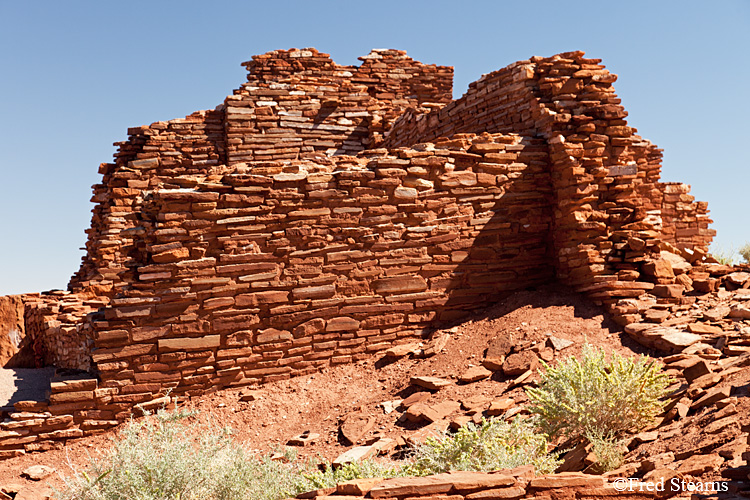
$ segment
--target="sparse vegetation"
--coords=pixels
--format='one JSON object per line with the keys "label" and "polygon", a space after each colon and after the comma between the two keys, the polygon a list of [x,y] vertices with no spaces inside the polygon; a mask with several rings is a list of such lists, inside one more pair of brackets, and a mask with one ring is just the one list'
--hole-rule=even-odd
{"label": "sparse vegetation", "polygon": [[585,344],[582,350],[581,359],[571,356],[553,367],[544,364],[545,369],[539,386],[526,390],[531,402],[530,410],[539,416],[542,429],[552,437],[564,432],[568,436],[583,437],[592,431],[601,436],[621,436],[624,432],[640,429],[648,424],[662,411],[664,404],[661,400],[671,379],[648,357],[626,358],[614,352],[608,361],[604,351]]}
{"label": "sparse vegetation", "polygon": [[728,248],[712,244],[709,248],[709,253],[715,260],[721,264],[726,265],[734,265],[737,260],[737,252],[734,246],[731,246]]}
{"label": "sparse vegetation", "polygon": [[338,468],[334,468],[330,466],[326,467],[324,471],[318,471],[303,473],[302,476],[310,482],[310,489],[317,489],[331,487],[343,482],[355,479],[379,477],[382,478],[389,478],[410,475],[401,464],[388,460],[382,460],[366,459],[358,462],[353,462]]}
{"label": "sparse vegetation", "polygon": [[622,466],[624,462],[624,454],[623,445],[620,439],[609,435],[599,435],[594,431],[587,433],[586,437],[592,445],[593,451],[596,457],[598,465],[602,472],[614,470]]}
{"label": "sparse vegetation", "polygon": [[428,438],[422,446],[417,449],[412,464],[405,469],[412,475],[429,475],[455,470],[488,471],[533,464],[537,474],[552,473],[560,463],[556,455],[547,453],[548,437],[537,432],[533,422],[516,418],[511,423],[500,420],[483,420],[479,426],[470,423],[462,427],[454,434],[448,434],[439,438]]}
{"label": "sparse vegetation", "polygon": [[750,242],[748,242],[743,245],[738,251],[738,252],[742,257],[744,260],[744,262],[750,264]]}
{"label": "sparse vegetation", "polygon": [[267,459],[256,459],[247,455],[241,447],[234,443],[228,430],[211,427],[198,429],[197,423],[186,423],[187,413],[162,410],[139,421],[130,422],[115,441],[111,450],[100,460],[92,460],[89,470],[76,472],[73,477],[66,480],[67,488],[57,496],[65,500],[120,500],[124,499],[159,500],[227,500],[246,499],[275,500],[299,493],[309,487],[309,482],[292,466]]}
{"label": "sparse vegetation", "polygon": [[133,498],[144,500],[277,500],[315,489],[333,486],[341,482],[357,478],[426,475],[451,470],[491,470],[527,464],[534,464],[538,473],[552,472],[559,463],[555,456],[547,454],[546,436],[536,433],[533,423],[517,420],[510,423],[494,420],[483,421],[480,426],[468,425],[452,435],[429,439],[415,453],[413,460],[402,463],[386,460],[365,460],[335,469],[329,465],[321,472],[311,464],[284,463],[250,456],[232,440],[230,431],[186,421],[190,413],[161,411],[129,423],[114,442],[111,450],[101,459],[92,459],[90,467],[66,479],[66,488],[57,495],[62,500],[118,500]]}
{"label": "sparse vegetation", "polygon": [[671,379],[648,357],[626,358],[614,353],[608,360],[603,349],[596,349],[586,343],[582,350],[580,360],[573,355],[552,368],[545,363],[539,386],[526,390],[531,403],[530,410],[539,416],[540,428],[551,436],[563,435],[576,439],[586,439],[594,445],[594,450],[603,469],[613,467],[622,461],[618,440],[624,433],[641,429],[650,423],[664,408],[663,400]]}

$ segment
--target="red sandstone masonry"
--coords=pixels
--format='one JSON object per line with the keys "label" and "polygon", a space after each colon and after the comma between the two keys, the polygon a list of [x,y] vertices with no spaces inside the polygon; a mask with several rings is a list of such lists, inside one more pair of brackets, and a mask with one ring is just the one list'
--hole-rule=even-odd
{"label": "red sandstone masonry", "polygon": [[115,164],[101,164],[103,182],[94,187],[95,210],[87,244],[87,254],[79,271],[71,281],[70,288],[75,291],[111,296],[133,279],[132,269],[138,264],[143,247],[136,229],[144,191],[167,182],[175,175],[210,172],[220,166],[255,160],[296,159],[315,152],[334,154],[355,153],[377,144],[396,117],[409,106],[441,105],[451,101],[453,68],[419,63],[408,57],[404,51],[376,50],[361,58],[362,66],[340,66],[332,62],[329,56],[312,49],[269,52],[243,64],[249,71],[247,82],[215,110],[196,112],[186,118],[128,129],[130,140],[118,144]]}
{"label": "red sandstone masonry", "polygon": [[614,485],[601,476],[588,475],[580,473],[562,473],[553,475],[534,477],[532,467],[520,467],[512,470],[504,470],[491,473],[469,472],[453,472],[424,477],[411,477],[387,479],[362,479],[349,481],[330,488],[301,494],[297,498],[325,500],[368,498],[399,499],[486,500],[495,499],[585,499],[592,500],[606,498],[614,498],[632,500],[650,499],[659,497],[658,492],[648,492],[646,484],[636,483],[631,486],[634,491],[619,492]]}
{"label": "red sandstone masonry", "polygon": [[144,208],[144,219],[161,222],[143,226],[148,260],[136,270],[138,280],[106,309],[104,321],[95,321],[95,360],[104,386],[143,396],[170,388],[177,392],[200,392],[210,387],[264,382],[311,372],[327,365],[361,359],[406,337],[422,337],[435,321],[450,321],[510,291],[552,279],[553,271],[549,264],[550,192],[544,143],[513,136],[468,137],[450,144],[399,150],[396,156],[374,151],[366,158],[338,157],[327,166],[307,162],[243,165],[215,180],[193,175],[182,179],[196,188],[156,190]]}
{"label": "red sandstone masonry", "polygon": [[277,159],[297,159],[302,154],[318,151],[334,154],[352,154],[376,146],[397,117],[409,106],[433,105],[437,106],[451,102],[453,68],[424,65],[409,58],[405,51],[387,50],[374,50],[367,56],[361,57],[362,66],[340,66],[331,61],[330,56],[312,49],[271,52],[243,64],[249,71],[248,82],[225,101],[226,112],[227,164],[232,165],[238,162]]}
{"label": "red sandstone masonry", "polygon": [[[465,132],[521,132],[546,138],[550,146],[551,172],[556,199],[554,236],[558,278],[584,291],[597,289],[597,297],[609,305],[619,297],[633,296],[635,283],[618,283],[620,272],[638,271],[645,256],[659,253],[657,242],[661,240],[703,255],[715,232],[709,229],[705,203],[694,204],[685,185],[658,183],[661,152],[650,143],[637,136],[624,119],[627,115],[615,94],[612,85],[616,78],[594,59],[585,59],[582,52],[573,52],[546,58],[535,57],[487,75],[471,86],[463,98],[425,115],[409,111],[397,121],[384,142],[385,148]],[[603,290],[601,283],[610,283]]]}

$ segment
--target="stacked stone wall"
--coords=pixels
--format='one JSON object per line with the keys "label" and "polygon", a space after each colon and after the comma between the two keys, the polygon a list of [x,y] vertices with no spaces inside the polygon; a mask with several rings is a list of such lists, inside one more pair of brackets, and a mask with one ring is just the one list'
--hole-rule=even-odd
{"label": "stacked stone wall", "polygon": [[249,71],[247,82],[215,110],[196,112],[185,118],[128,129],[129,140],[116,143],[115,163],[104,163],[99,167],[104,180],[93,187],[95,207],[82,264],[69,285],[70,290],[90,296],[114,296],[134,278],[133,269],[137,266],[144,248],[139,228],[144,194],[157,186],[171,185],[176,176],[194,173],[215,173],[242,161],[294,159],[308,155],[356,153],[377,144],[396,117],[409,106],[441,106],[452,99],[452,68],[423,64],[408,57],[404,51],[376,50],[361,58],[362,66],[340,66],[331,61],[330,56],[312,49],[267,52],[243,64]]}
{"label": "stacked stone wall", "polygon": [[652,280],[641,272],[641,264],[660,251],[658,242],[663,241],[704,255],[714,233],[710,228],[705,203],[694,203],[685,184],[660,184],[661,151],[648,141],[638,136],[625,120],[627,114],[612,88],[617,76],[607,71],[598,59],[585,59],[582,52],[571,52],[547,58],[534,57],[485,76],[471,86],[463,97],[442,108],[425,113],[409,109],[394,125],[387,135],[384,148],[463,133],[495,133],[513,131],[544,139],[549,144],[551,177],[555,194],[555,217],[553,233],[558,278],[582,291],[597,291],[597,297],[610,305],[616,300],[650,289]]}
{"label": "stacked stone wall", "polygon": [[708,227],[713,222],[708,216],[708,202],[695,201],[695,197],[689,194],[690,186],[682,183],[660,183],[660,191],[665,194],[661,207],[661,214],[663,222],[662,238],[681,249],[707,249],[716,232]]}
{"label": "stacked stone wall", "polygon": [[147,253],[130,288],[112,301],[103,321],[94,321],[96,350],[92,354],[104,384],[146,399],[163,390],[200,392],[210,387],[258,383],[308,373],[329,365],[361,359],[404,339],[425,336],[436,321],[451,321],[516,289],[548,281],[553,277],[549,243],[551,193],[544,142],[513,136],[488,135],[394,152],[373,152],[365,157],[337,157],[325,165],[306,162],[241,167],[216,179],[192,176],[193,189],[156,189],[144,205],[145,219],[154,222],[143,225]]}
{"label": "stacked stone wall", "polygon": [[197,112],[185,118],[128,129],[130,140],[114,144],[118,147],[114,163],[102,163],[98,171],[103,175],[102,182],[93,186],[93,196],[91,201],[95,203],[91,226],[87,231],[86,253],[80,269],[72,278],[69,286],[71,290],[91,296],[111,296],[133,277],[133,267],[138,260],[143,247],[137,228],[140,224],[142,204],[145,193],[159,185],[168,184],[171,177],[192,173],[203,173],[226,163],[226,154],[224,150],[224,113],[220,110]]}
{"label": "stacked stone wall", "polygon": [[659,491],[655,491],[657,482],[650,483],[634,481],[629,484],[627,490],[623,491],[623,483],[616,484],[600,476],[566,472],[552,475],[534,476],[533,467],[527,466],[490,473],[472,472],[452,472],[423,477],[394,478],[385,480],[376,478],[352,480],[330,488],[304,493],[296,498],[327,500],[367,498],[374,499],[381,498],[391,500],[423,499],[468,500],[499,499],[550,499],[595,500],[610,498],[637,500],[674,496],[680,490],[670,482],[659,483]]}
{"label": "stacked stone wall", "polygon": [[93,345],[93,330],[91,324],[87,319],[89,315],[106,305],[107,300],[83,298],[79,295],[61,291],[42,293],[36,300],[27,302],[24,314],[24,320],[28,340],[34,351],[35,364],[37,367],[52,366],[63,369],[88,371],[92,369],[91,352]]}
{"label": "stacked stone wall", "polygon": [[298,159],[309,153],[352,154],[378,146],[384,133],[404,110],[411,106],[442,106],[452,100],[452,68],[421,64],[408,57],[404,51],[388,50],[375,50],[363,57],[361,66],[341,66],[334,63],[329,56],[312,49],[273,52],[259,56],[243,64],[249,71],[248,82],[225,100],[228,164],[259,160]]}

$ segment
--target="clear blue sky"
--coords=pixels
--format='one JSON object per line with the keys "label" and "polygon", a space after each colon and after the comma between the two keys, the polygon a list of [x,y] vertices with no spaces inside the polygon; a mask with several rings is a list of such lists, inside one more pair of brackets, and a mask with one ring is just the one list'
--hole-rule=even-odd
{"label": "clear blue sky", "polygon": [[253,55],[276,49],[316,47],[341,64],[352,64],[372,48],[402,48],[421,62],[455,66],[454,96],[458,97],[483,74],[534,55],[546,56],[565,51],[584,50],[621,76],[615,86],[638,132],[664,149],[663,180],[689,182],[698,199],[708,201],[720,245],[727,247],[750,241],[750,169],[746,146],[750,140],[750,1],[656,1],[600,2],[519,1],[456,2],[434,1],[319,2],[287,0],[283,2],[101,1],[0,1],[0,295],[66,287],[70,275],[78,269],[92,208],[90,186],[99,181],[98,164],[112,160],[113,142],[126,139],[126,128],[180,117],[200,109],[212,109],[245,80],[245,70],[239,64]]}

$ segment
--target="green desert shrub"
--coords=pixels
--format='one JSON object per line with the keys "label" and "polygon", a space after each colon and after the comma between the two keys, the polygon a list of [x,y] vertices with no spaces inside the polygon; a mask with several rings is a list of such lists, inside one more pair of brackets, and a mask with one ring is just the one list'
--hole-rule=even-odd
{"label": "green desert shrub", "polygon": [[593,432],[600,436],[620,436],[625,432],[638,430],[649,424],[662,411],[665,404],[662,400],[671,381],[656,363],[648,357],[627,358],[614,353],[607,359],[604,351],[587,344],[583,346],[580,360],[572,355],[554,367],[544,364],[545,371],[538,386],[527,390],[531,412],[538,415],[542,430],[552,436],[563,434],[569,437],[581,437]]}
{"label": "green desert shrub", "polygon": [[671,380],[654,361],[647,357],[627,358],[614,353],[608,359],[604,351],[585,344],[579,359],[572,355],[553,368],[545,364],[539,385],[535,388],[526,389],[531,404],[529,410],[538,416],[541,430],[551,436],[564,436],[575,439],[584,438],[592,443],[600,465],[607,468],[618,466],[622,459],[618,440],[626,432],[639,430],[652,422],[655,417],[663,411],[666,392]]}
{"label": "green desert shrub", "polygon": [[739,249],[738,252],[741,255],[745,262],[750,264],[750,242],[748,242]]}
{"label": "green desert shrub", "polygon": [[480,425],[470,423],[462,427],[454,434],[447,434],[441,437],[429,438],[415,452],[411,464],[406,467],[407,474],[421,476],[446,472],[450,470],[481,471],[489,471],[532,464],[538,474],[553,472],[560,463],[556,455],[547,454],[548,437],[537,432],[534,422],[517,418],[510,422],[493,419],[487,420],[483,419]]}
{"label": "green desert shrub", "polygon": [[238,499],[275,500],[294,495],[308,489],[310,484],[294,466],[265,459],[257,459],[246,454],[241,446],[234,443],[228,430],[205,425],[200,428],[197,423],[187,423],[184,412],[170,412],[162,410],[139,421],[131,421],[114,441],[112,448],[101,459],[93,459],[88,469],[74,473],[73,477],[66,479],[66,488],[57,495],[63,500],[121,500],[128,499],[151,500],[234,500]]}
{"label": "green desert shrub", "polygon": [[721,264],[726,265],[734,265],[736,261],[736,255],[737,253],[734,246],[727,248],[713,244],[709,247],[709,253],[715,260]]}
{"label": "green desert shrub", "polygon": [[303,473],[304,478],[309,481],[311,487],[308,489],[318,489],[331,487],[343,482],[355,479],[368,478],[386,478],[399,477],[409,475],[408,471],[405,471],[401,464],[388,460],[382,460],[367,459],[357,462],[352,462],[336,468],[329,465],[325,467],[325,471],[318,471]]}
{"label": "green desert shrub", "polygon": [[597,434],[595,431],[589,431],[586,436],[591,445],[601,472],[605,472],[614,470],[620,467],[624,464],[624,447],[622,441],[614,436]]}

